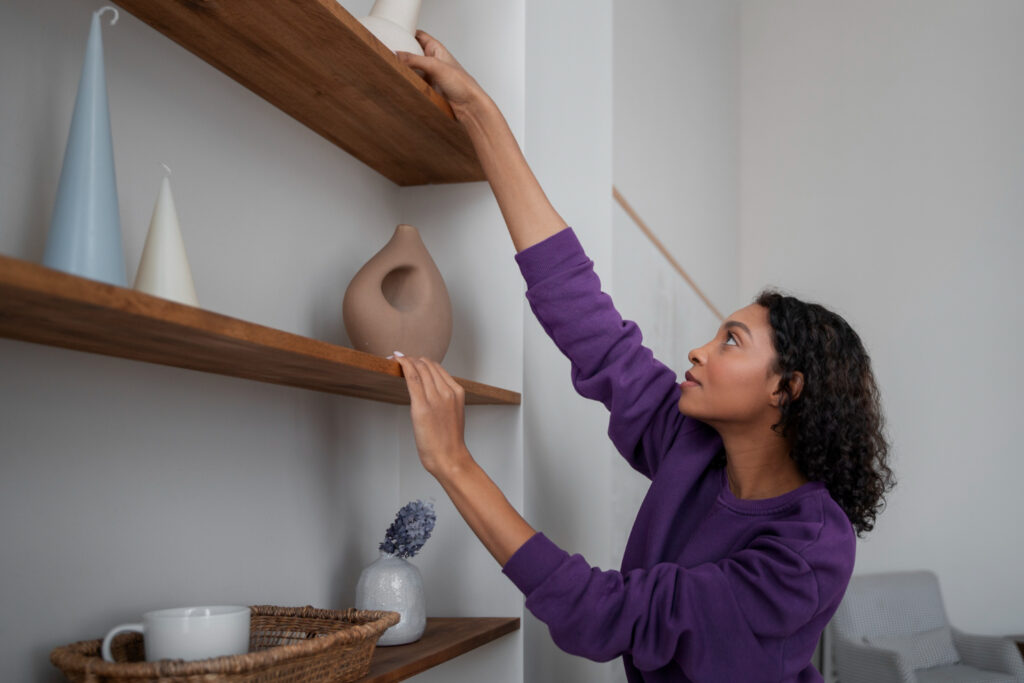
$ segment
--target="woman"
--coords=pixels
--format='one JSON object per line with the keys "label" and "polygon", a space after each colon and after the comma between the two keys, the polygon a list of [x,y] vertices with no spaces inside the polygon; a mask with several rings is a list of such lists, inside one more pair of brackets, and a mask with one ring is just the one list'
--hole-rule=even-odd
{"label": "woman", "polygon": [[472,529],[525,596],[527,609],[547,624],[554,642],[565,651],[602,662],[622,656],[628,681],[822,681],[810,661],[821,633],[842,598],[854,566],[856,534],[869,530],[891,480],[878,395],[867,353],[845,320],[821,307],[768,291],[729,318],[710,342],[690,352],[691,369],[680,386],[673,371],[653,358],[634,323],[620,318],[575,235],[547,200],[496,105],[439,41],[421,31],[416,34],[426,55],[398,54],[444,93],[469,133],[509,230],[532,309],[547,332],[572,363],[572,382],[582,396],[602,401],[610,411],[609,437],[631,465],[652,480],[626,547],[621,571],[601,571],[559,548],[525,521],[473,459],[464,442],[464,391],[437,362],[395,354],[408,383],[416,444],[423,466],[438,480]]}

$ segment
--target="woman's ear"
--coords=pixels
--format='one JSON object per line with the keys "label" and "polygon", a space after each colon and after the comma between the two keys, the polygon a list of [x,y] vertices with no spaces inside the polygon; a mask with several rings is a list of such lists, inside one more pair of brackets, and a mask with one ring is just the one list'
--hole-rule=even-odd
{"label": "woman's ear", "polygon": [[[792,401],[795,401],[801,394],[804,384],[804,374],[795,370],[789,382],[790,391],[792,395]],[[781,388],[772,393],[771,404],[775,408],[779,407],[779,403],[782,393]]]}
{"label": "woman's ear", "polygon": [[791,389],[793,396],[793,400],[796,400],[800,395],[802,391],[804,383],[804,376],[802,372],[798,371],[794,371],[793,376],[790,382]]}

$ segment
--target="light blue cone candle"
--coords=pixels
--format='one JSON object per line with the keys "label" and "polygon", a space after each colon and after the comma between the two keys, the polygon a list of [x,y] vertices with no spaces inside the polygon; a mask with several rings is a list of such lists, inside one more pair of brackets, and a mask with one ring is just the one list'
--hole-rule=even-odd
{"label": "light blue cone candle", "polygon": [[104,66],[100,15],[109,9],[114,12],[113,25],[118,19],[117,10],[111,6],[93,13],[83,68],[67,143],[44,259],[46,266],[119,286],[128,286],[123,252]]}

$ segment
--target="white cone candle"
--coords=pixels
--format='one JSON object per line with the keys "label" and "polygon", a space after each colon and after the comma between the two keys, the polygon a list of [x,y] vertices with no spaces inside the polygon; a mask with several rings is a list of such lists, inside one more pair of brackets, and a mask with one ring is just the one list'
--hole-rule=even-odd
{"label": "white cone candle", "polygon": [[170,187],[169,177],[165,175],[158,195],[135,281],[134,289],[189,305],[199,306]]}

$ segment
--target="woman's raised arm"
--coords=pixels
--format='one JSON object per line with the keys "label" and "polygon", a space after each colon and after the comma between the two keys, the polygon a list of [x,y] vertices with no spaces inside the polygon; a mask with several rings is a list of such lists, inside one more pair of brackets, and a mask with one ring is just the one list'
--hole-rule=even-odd
{"label": "woman's raised arm", "polygon": [[[667,448],[665,444],[683,428],[683,418],[676,406],[679,392],[674,371],[654,359],[651,350],[641,345],[642,337],[635,323],[621,319],[609,296],[602,292],[592,264],[574,234],[552,206],[529,167],[505,119],[492,100],[441,43],[421,30],[416,33],[426,57],[399,52],[399,57],[410,66],[424,71],[429,81],[447,97],[458,119],[465,124],[509,229],[528,288],[526,295],[538,320],[562,352],[573,362],[572,381],[580,395],[603,402],[610,411],[609,435],[630,465],[652,478]],[[560,236],[528,252],[529,248],[564,231]]]}
{"label": "woman's raised arm", "polygon": [[521,251],[563,230],[567,225],[551,204],[529,166],[503,115],[489,96],[438,40],[423,31],[417,31],[416,37],[424,49],[425,57],[398,51],[398,57],[409,66],[425,73],[428,81],[447,97],[457,118],[467,130],[506,223],[516,251]]}

